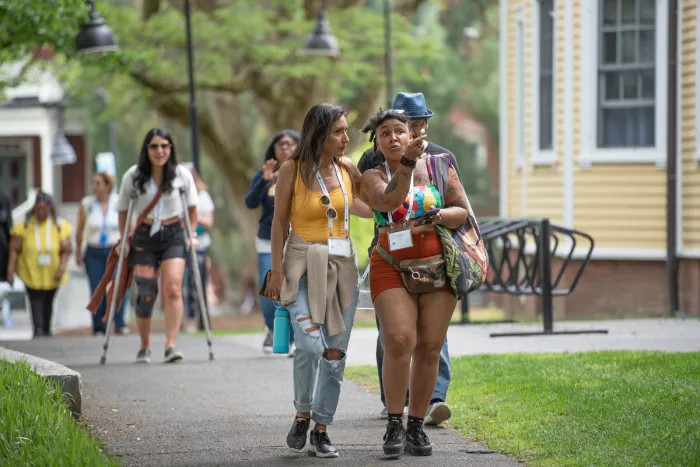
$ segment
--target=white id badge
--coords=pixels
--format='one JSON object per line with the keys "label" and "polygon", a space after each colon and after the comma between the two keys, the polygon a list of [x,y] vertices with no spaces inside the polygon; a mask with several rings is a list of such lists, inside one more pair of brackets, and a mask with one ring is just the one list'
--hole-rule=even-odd
{"label": "white id badge", "polygon": [[351,257],[351,240],[346,238],[328,238],[328,247],[329,255],[332,255],[346,257]]}
{"label": "white id badge", "polygon": [[401,249],[410,248],[413,246],[411,230],[410,229],[398,230],[400,231],[391,232],[388,234],[389,246],[390,251],[398,250]]}
{"label": "white id badge", "polygon": [[49,266],[51,263],[51,256],[48,254],[39,254],[38,257],[38,265],[41,266]]}
{"label": "white id badge", "polygon": [[161,224],[160,220],[158,220],[153,223],[150,230],[150,235],[151,237],[155,235],[161,228]]}

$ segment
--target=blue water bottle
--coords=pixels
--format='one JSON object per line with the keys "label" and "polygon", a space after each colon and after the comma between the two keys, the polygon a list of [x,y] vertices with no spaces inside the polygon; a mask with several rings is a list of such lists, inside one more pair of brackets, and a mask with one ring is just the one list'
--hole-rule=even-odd
{"label": "blue water bottle", "polygon": [[285,354],[289,353],[289,346],[290,316],[288,310],[274,302],[275,310],[273,341],[273,353],[280,354]]}

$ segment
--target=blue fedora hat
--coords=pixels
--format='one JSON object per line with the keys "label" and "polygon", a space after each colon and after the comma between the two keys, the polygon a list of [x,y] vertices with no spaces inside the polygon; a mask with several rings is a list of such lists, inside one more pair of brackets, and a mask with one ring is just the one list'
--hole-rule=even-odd
{"label": "blue fedora hat", "polygon": [[433,116],[435,113],[428,109],[427,108],[423,93],[409,93],[399,92],[396,96],[394,103],[393,108],[403,110],[407,113],[410,119],[427,119]]}

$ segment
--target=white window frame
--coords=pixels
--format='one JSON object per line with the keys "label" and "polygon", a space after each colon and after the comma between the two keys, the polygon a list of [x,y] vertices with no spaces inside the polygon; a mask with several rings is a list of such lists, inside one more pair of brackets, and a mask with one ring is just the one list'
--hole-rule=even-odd
{"label": "white window frame", "polygon": [[539,78],[540,66],[540,33],[541,27],[540,22],[541,0],[533,0],[532,16],[533,32],[532,38],[533,44],[533,67],[534,73],[532,91],[533,98],[532,109],[533,113],[532,120],[532,151],[530,162],[531,166],[555,166],[557,151],[557,127],[556,123],[557,109],[557,57],[556,48],[558,30],[557,17],[557,0],[553,1],[553,43],[552,98],[553,102],[552,115],[552,148],[547,150],[541,150],[539,138],[540,134],[540,82]]}
{"label": "white window frame", "polygon": [[634,148],[626,149],[597,147],[598,91],[598,63],[600,7],[601,0],[586,0],[581,2],[581,59],[580,68],[582,86],[580,95],[581,101],[581,136],[580,153],[577,159],[580,167],[589,168],[594,164],[627,164],[650,163],[661,169],[666,167],[667,119],[667,74],[668,52],[667,48],[668,24],[667,0],[656,0],[656,33],[655,56],[656,75],[655,88],[656,99],[655,108],[655,146],[651,148]]}
{"label": "white window frame", "polygon": [[525,142],[525,62],[525,30],[524,11],[522,6],[517,6],[514,10],[516,42],[516,62],[515,66],[516,86],[515,98],[516,102],[515,122],[516,122],[515,136],[516,146],[516,152],[515,169],[523,169],[526,155]]}

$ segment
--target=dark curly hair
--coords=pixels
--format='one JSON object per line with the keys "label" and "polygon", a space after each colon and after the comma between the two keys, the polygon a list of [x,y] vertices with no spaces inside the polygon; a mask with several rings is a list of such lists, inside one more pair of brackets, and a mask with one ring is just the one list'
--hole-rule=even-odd
{"label": "dark curly hair", "polygon": [[172,185],[176,175],[176,168],[178,164],[176,148],[170,133],[166,130],[161,128],[152,128],[146,135],[143,141],[137,165],[137,171],[134,180],[134,185],[142,195],[146,192],[146,183],[148,183],[152,175],[152,168],[148,153],[148,146],[153,138],[157,136],[167,140],[171,146],[171,155],[167,162],[163,168],[163,177],[161,183],[162,192],[167,193],[172,191]]}
{"label": "dark curly hair", "polygon": [[42,191],[38,191],[36,195],[35,202],[30,211],[26,215],[24,224],[26,229],[31,219],[35,215],[36,205],[40,202],[44,202],[48,204],[50,209],[50,215],[58,231],[60,232],[60,222],[56,213],[55,204],[52,197],[47,193]]}
{"label": "dark curly hair", "polygon": [[379,112],[369,118],[362,130],[363,133],[370,133],[370,140],[373,144],[374,151],[377,152],[376,131],[379,126],[386,121],[392,119],[398,120],[404,123],[408,124],[409,118],[404,110],[391,109],[383,110],[380,108]]}

